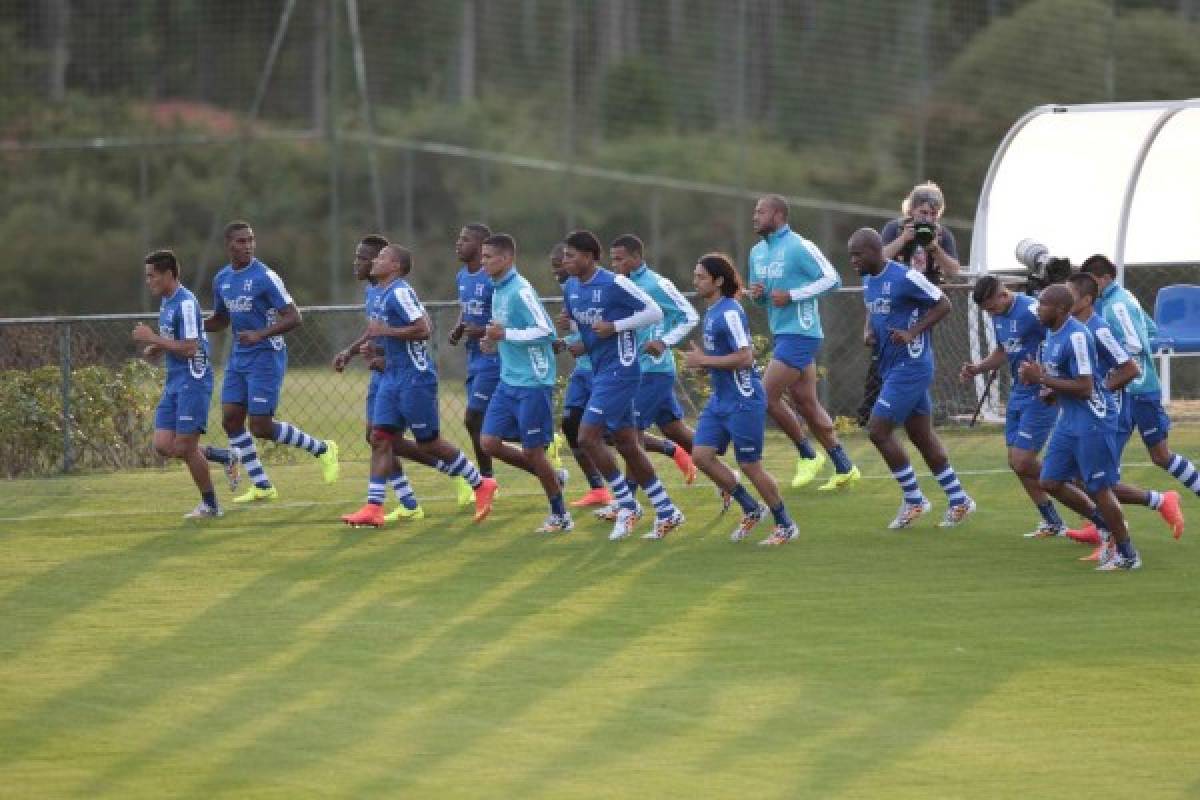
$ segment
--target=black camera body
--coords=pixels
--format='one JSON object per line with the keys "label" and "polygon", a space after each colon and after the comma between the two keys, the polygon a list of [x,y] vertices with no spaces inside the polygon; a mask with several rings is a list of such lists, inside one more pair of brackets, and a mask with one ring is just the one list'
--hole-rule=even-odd
{"label": "black camera body", "polygon": [[1031,238],[1020,240],[1016,247],[1015,252],[1017,260],[1028,269],[1027,291],[1032,294],[1050,285],[1065,283],[1075,270],[1068,258],[1051,256],[1048,248],[1043,244]]}
{"label": "black camera body", "polygon": [[935,240],[937,233],[937,228],[934,223],[926,222],[913,222],[914,234],[914,241],[919,245],[923,247],[927,247]]}

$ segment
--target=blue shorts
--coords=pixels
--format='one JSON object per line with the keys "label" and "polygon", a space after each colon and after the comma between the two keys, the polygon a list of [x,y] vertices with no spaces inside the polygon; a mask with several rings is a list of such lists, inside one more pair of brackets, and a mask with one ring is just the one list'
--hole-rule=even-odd
{"label": "blue shorts", "polygon": [[487,408],[482,428],[483,434],[509,441],[520,440],[522,448],[529,449],[547,446],[553,438],[554,430],[553,403],[553,387],[516,387],[500,382]]}
{"label": "blue shorts", "polygon": [[771,357],[794,369],[801,370],[813,363],[822,343],[823,339],[799,334],[776,334],[774,338],[774,349]]}
{"label": "blue shorts", "polygon": [[634,399],[640,384],[640,380],[634,380],[621,376],[596,376],[593,381],[593,387],[581,421],[585,425],[604,426],[610,433],[635,425]]}
{"label": "blue shorts", "polygon": [[723,454],[731,440],[734,446],[734,458],[739,463],[754,463],[762,460],[765,434],[766,404],[745,403],[736,408],[718,411],[713,409],[711,401],[700,414],[694,434],[694,447],[712,447],[719,453]]}
{"label": "blue shorts", "polygon": [[494,362],[487,362],[481,368],[469,369],[465,382],[466,396],[466,410],[483,413],[487,409],[490,401],[500,382],[500,372],[499,365]]}
{"label": "blue shorts", "polygon": [[164,389],[155,412],[155,430],[172,430],[178,434],[192,434],[205,432],[212,392],[212,385],[205,386],[192,386],[176,390]]}
{"label": "blue shorts", "polygon": [[1010,396],[1006,412],[1005,429],[1006,446],[1036,453],[1041,451],[1054,428],[1059,414],[1059,405],[1042,402],[1035,394],[1017,396]]}
{"label": "blue shorts", "polygon": [[1078,478],[1082,480],[1088,492],[1093,494],[1102,489],[1116,485],[1120,480],[1120,456],[1116,434],[1110,431],[1097,431],[1084,434],[1069,434],[1056,429],[1050,438],[1043,461],[1041,476],[1043,480],[1068,481]]}
{"label": "blue shorts", "polygon": [[400,434],[406,429],[412,431],[414,438],[419,442],[431,441],[439,436],[438,388],[436,383],[411,384],[398,382],[385,376],[379,386],[371,416],[371,424],[376,427],[389,428]]}
{"label": "blue shorts", "polygon": [[371,371],[371,376],[366,397],[365,412],[365,418],[369,426],[372,421],[374,410],[375,401],[377,396],[379,387],[382,382],[382,373]]}
{"label": "blue shorts", "polygon": [[882,386],[878,397],[872,409],[871,415],[891,420],[894,424],[903,424],[910,416],[931,415],[932,405],[929,389],[933,378],[932,374],[923,370],[893,370],[882,377]]}
{"label": "blue shorts", "polygon": [[1148,449],[1167,439],[1171,425],[1170,420],[1161,403],[1161,392],[1156,392],[1133,394],[1127,394],[1126,398],[1129,402],[1132,423],[1130,433],[1133,427],[1137,428],[1144,444]]}
{"label": "blue shorts", "polygon": [[222,384],[221,397],[222,404],[233,404],[245,406],[250,416],[273,416],[277,408],[287,366],[287,351],[258,351],[236,367],[227,365]]}
{"label": "blue shorts", "polygon": [[594,373],[590,370],[582,370],[576,369],[569,377],[564,394],[563,407],[565,411],[572,408],[585,409],[592,391]]}
{"label": "blue shorts", "polygon": [[634,399],[635,416],[636,424],[639,430],[645,430],[654,425],[661,427],[683,418],[683,411],[674,391],[675,376],[671,373],[651,372],[642,374],[641,381]]}

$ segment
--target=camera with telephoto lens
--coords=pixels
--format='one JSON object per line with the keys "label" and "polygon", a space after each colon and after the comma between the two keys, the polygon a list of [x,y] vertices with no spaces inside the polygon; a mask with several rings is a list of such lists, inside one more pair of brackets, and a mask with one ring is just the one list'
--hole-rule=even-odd
{"label": "camera with telephoto lens", "polygon": [[1031,238],[1025,238],[1018,243],[1015,250],[1016,259],[1028,269],[1027,286],[1029,292],[1039,291],[1049,285],[1065,283],[1074,270],[1068,258],[1051,256],[1047,246]]}
{"label": "camera with telephoto lens", "polygon": [[928,222],[919,221],[913,223],[914,235],[914,241],[919,245],[923,247],[927,247],[934,241],[937,232],[935,224]]}

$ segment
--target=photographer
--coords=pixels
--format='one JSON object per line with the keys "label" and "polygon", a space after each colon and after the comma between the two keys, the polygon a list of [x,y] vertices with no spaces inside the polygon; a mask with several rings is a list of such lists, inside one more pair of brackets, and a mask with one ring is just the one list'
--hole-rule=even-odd
{"label": "photographer", "polygon": [[881,233],[884,257],[907,265],[915,269],[936,285],[944,283],[946,279],[956,277],[960,270],[955,239],[950,231],[938,223],[945,209],[944,194],[934,182],[930,181],[915,186],[902,203],[902,218],[888,222]]}

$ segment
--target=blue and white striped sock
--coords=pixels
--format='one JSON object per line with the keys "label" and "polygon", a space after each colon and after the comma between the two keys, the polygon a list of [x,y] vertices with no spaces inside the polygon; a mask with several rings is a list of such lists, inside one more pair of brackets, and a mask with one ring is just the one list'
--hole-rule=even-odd
{"label": "blue and white striped sock", "polygon": [[466,456],[463,452],[459,451],[456,457],[449,462],[439,460],[436,466],[438,470],[453,477],[463,477],[473,489],[478,488],[482,481],[481,475],[478,469]]}
{"label": "blue and white striped sock", "polygon": [[1153,490],[1146,490],[1145,505],[1152,510],[1158,510],[1161,508],[1163,501],[1163,497],[1160,492]]}
{"label": "blue and white striped sock", "polygon": [[326,453],[327,447],[324,441],[315,438],[289,423],[277,421],[273,423],[273,440],[278,443],[290,445],[307,451],[316,457]]}
{"label": "blue and white striped sock", "polygon": [[902,490],[905,502],[914,505],[923,503],[925,498],[918,484],[915,472],[909,463],[902,468],[892,471],[893,476],[899,484]]}
{"label": "blue and white striped sock", "polygon": [[673,503],[659,480],[655,478],[643,489],[655,508],[656,516],[660,519],[668,519],[675,513],[676,509]]}
{"label": "blue and white striped sock", "polygon": [[374,505],[383,505],[386,492],[386,477],[371,475],[369,479],[369,484],[367,498],[368,503]]}
{"label": "blue and white striped sock", "polygon": [[622,474],[618,471],[607,477],[606,479],[617,503],[623,508],[630,510],[634,510],[637,506],[636,502]]}
{"label": "blue and white striped sock", "polygon": [[256,488],[264,489],[271,488],[271,484],[259,459],[253,438],[245,429],[231,436],[229,440],[230,446],[246,470],[247,475]]}
{"label": "blue and white striped sock", "polygon": [[418,502],[412,489],[406,474],[402,471],[398,471],[392,475],[389,481],[396,497],[403,507],[409,510],[412,510],[418,507]]}
{"label": "blue and white striped sock", "polygon": [[1166,470],[1187,488],[1200,496],[1200,473],[1190,460],[1178,454],[1172,453]]}
{"label": "blue and white striped sock", "polygon": [[935,476],[938,482],[948,497],[949,503],[951,506],[967,504],[968,498],[960,483],[952,466],[948,465],[943,471]]}

